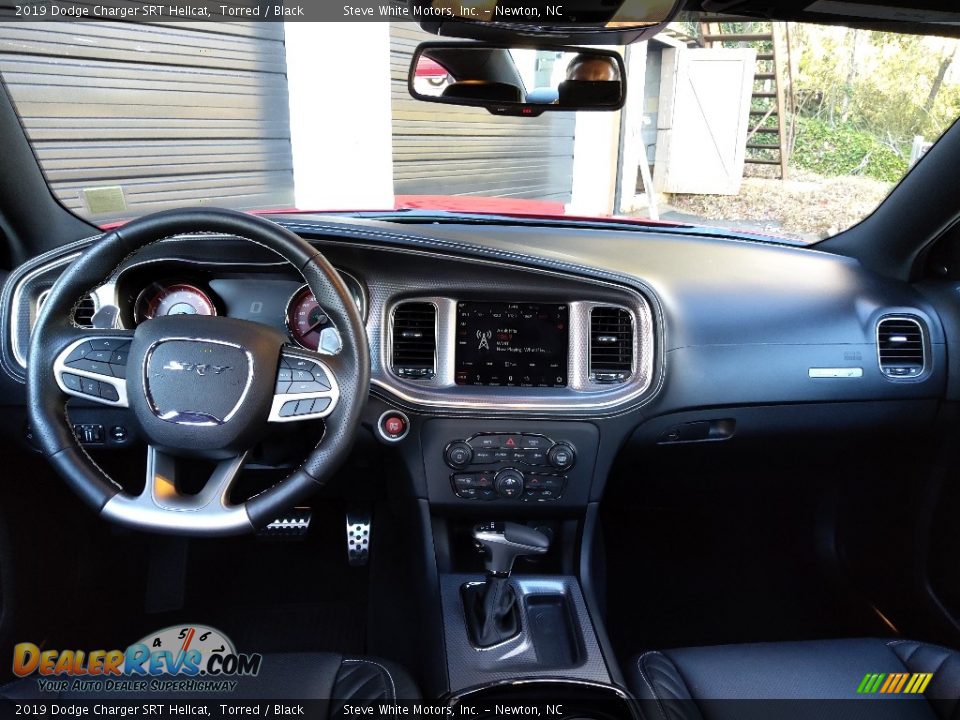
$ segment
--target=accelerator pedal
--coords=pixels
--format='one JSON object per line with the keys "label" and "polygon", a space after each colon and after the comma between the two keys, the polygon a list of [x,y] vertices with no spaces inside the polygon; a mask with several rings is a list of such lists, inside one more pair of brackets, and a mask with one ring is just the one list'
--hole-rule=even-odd
{"label": "accelerator pedal", "polygon": [[368,564],[372,529],[372,521],[371,512],[367,509],[354,508],[347,512],[346,518],[347,553],[349,566],[364,566]]}

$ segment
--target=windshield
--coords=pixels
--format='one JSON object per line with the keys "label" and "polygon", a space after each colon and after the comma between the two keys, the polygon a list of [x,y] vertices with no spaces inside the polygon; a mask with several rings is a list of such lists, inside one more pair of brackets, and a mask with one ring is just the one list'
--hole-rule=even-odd
{"label": "windshield", "polygon": [[[411,22],[280,23],[192,22],[165,24],[98,22],[7,22],[0,25],[0,70],[53,192],[71,211],[102,226],[163,209],[203,205],[258,211],[391,211],[405,209],[546,216],[614,217],[711,226],[815,242],[857,223],[873,210],[960,113],[960,71],[956,40],[793,23],[707,23],[689,16],[651,40],[624,48],[628,101],[621,112],[554,112],[536,118],[495,116],[480,108],[431,104],[412,99],[406,88],[411,55],[419,42],[436,39]],[[565,73],[559,53],[516,49],[509,55],[527,96]],[[458,79],[437,62],[420,63],[412,81],[420,92],[438,94]]]}

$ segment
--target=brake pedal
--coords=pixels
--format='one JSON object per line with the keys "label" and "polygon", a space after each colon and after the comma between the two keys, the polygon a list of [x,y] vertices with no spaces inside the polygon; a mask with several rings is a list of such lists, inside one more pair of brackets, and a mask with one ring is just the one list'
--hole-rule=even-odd
{"label": "brake pedal", "polygon": [[257,533],[261,536],[277,538],[298,538],[306,535],[312,519],[312,510],[308,507],[296,507],[271,522]]}
{"label": "brake pedal", "polygon": [[371,515],[368,510],[354,509],[347,512],[346,519],[347,552],[349,566],[363,566],[368,563],[369,557],[370,540],[372,531],[372,522]]}

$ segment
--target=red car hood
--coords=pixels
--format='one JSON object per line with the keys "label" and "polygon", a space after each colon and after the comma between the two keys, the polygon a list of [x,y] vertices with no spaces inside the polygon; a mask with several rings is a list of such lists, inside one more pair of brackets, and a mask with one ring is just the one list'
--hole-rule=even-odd
{"label": "red car hood", "polygon": [[[556,201],[475,196],[420,195],[396,195],[393,208],[380,209],[384,212],[404,209],[475,214],[489,214],[547,219],[561,218],[582,221],[613,220],[617,222],[632,224],[676,226],[679,223],[665,222],[656,222],[645,219],[616,216],[612,218],[575,215],[567,213],[564,203]],[[329,213],[376,212],[377,209],[368,208],[356,209],[302,209],[290,207],[265,210],[252,210],[247,212],[260,215],[285,214]],[[127,221],[119,221],[99,225],[105,230],[120,226]]]}

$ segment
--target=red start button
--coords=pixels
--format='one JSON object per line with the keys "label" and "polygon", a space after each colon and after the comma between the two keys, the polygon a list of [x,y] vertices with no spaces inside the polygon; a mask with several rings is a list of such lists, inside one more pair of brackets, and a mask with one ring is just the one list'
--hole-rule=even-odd
{"label": "red start button", "polygon": [[409,421],[407,417],[401,413],[393,411],[389,411],[381,416],[379,425],[381,433],[385,439],[393,441],[403,438],[406,434],[409,428]]}

